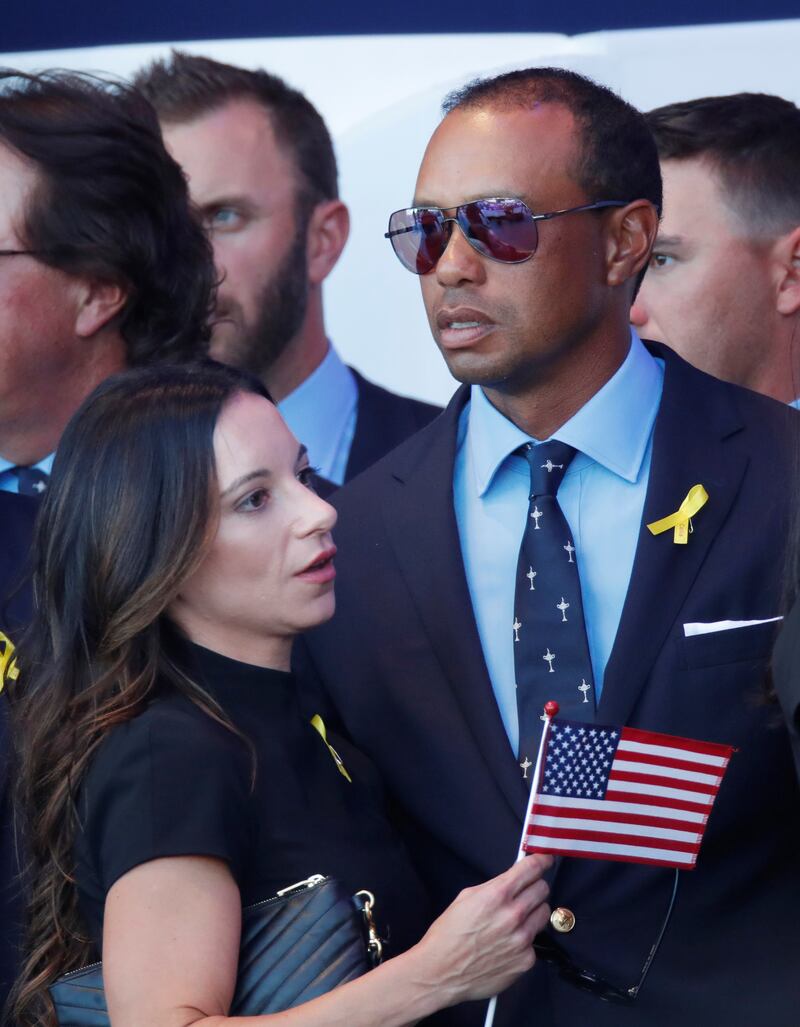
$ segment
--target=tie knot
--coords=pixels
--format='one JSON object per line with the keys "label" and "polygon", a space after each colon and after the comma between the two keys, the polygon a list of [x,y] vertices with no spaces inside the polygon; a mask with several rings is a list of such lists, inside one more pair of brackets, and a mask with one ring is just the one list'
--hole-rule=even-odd
{"label": "tie knot", "polygon": [[10,469],[16,476],[18,480],[18,489],[20,494],[24,495],[35,496],[40,495],[46,490],[48,482],[48,475],[36,467],[16,466]]}
{"label": "tie knot", "polygon": [[566,471],[577,450],[572,447],[559,441],[554,440],[538,445],[527,444],[520,449],[529,464],[531,480],[531,499],[536,496],[555,496]]}

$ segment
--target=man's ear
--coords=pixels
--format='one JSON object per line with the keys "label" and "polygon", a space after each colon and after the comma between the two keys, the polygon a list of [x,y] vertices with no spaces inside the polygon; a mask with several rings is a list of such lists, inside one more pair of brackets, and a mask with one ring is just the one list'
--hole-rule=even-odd
{"label": "man's ear", "polygon": [[781,315],[790,316],[800,311],[800,226],[778,239],[773,249],[774,264],[777,275],[776,309]]}
{"label": "man's ear", "polygon": [[307,254],[308,278],[311,285],[320,285],[329,274],[337,262],[348,239],[350,227],[349,211],[345,204],[339,200],[328,200],[320,203],[316,206],[310,218],[307,237],[308,245]]}
{"label": "man's ear", "polygon": [[128,290],[120,284],[104,280],[87,278],[82,280],[78,288],[76,319],[75,326],[76,334],[82,338],[90,338],[110,323],[123,307],[128,297]]}
{"label": "man's ear", "polygon": [[652,203],[646,200],[638,200],[618,209],[614,209],[610,212],[607,248],[607,284],[612,285],[620,285],[634,278],[647,263],[655,240],[658,228],[658,214]]}

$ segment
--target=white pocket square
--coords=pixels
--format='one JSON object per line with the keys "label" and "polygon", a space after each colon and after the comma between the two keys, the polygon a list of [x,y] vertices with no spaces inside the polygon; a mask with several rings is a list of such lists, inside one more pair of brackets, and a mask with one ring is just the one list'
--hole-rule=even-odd
{"label": "white pocket square", "polygon": [[783,615],[770,618],[754,620],[725,620],[713,622],[698,622],[684,623],[683,628],[685,637],[726,631],[734,629],[778,622],[784,620]]}

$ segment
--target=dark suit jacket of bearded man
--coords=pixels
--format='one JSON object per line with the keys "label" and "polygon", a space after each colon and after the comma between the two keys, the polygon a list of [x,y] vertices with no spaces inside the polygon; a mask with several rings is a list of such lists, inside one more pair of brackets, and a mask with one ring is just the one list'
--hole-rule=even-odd
{"label": "dark suit jacket of bearded man", "polygon": [[[674,912],[645,984],[635,1003],[625,1008],[579,990],[543,961],[499,1000],[497,1027],[700,1027],[705,1025],[790,1027],[800,1016],[800,976],[796,968],[800,914],[800,801],[786,729],[765,695],[764,676],[777,624],[763,623],[685,637],[684,623],[765,620],[780,615],[799,414],[771,400],[705,375],[662,346],[647,344],[665,363],[664,390],[654,430],[652,464],[632,576],[595,719],[601,724],[622,725],[733,745],[737,747],[711,816],[695,870],[681,872]],[[337,494],[337,613],[331,622],[310,633],[297,655],[310,707],[323,703],[379,767],[394,797],[412,856],[440,909],[466,887],[504,871],[515,859],[527,796],[495,702],[472,610],[462,559],[453,501],[453,472],[458,418],[470,392],[462,387],[442,415]],[[554,935],[573,962],[623,986],[635,984],[663,921],[674,882],[673,869],[563,857],[552,874],[550,903],[573,910],[577,922],[570,934]],[[698,482],[709,494],[686,545],[674,545],[671,531],[654,537],[645,525],[671,513]],[[451,1022],[479,1027],[487,1006],[482,1002],[460,1007]]]}

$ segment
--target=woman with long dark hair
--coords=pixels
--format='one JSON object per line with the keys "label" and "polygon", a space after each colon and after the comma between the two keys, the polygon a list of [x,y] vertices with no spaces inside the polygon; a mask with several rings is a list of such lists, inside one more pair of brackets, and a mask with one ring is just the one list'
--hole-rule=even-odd
{"label": "woman with long dark hair", "polygon": [[[21,1026],[56,1023],[47,989],[60,975],[103,955],[106,997],[113,1027],[214,1027],[227,1022],[237,974],[242,908],[318,871],[340,878],[348,888],[369,887],[397,915],[396,950],[417,939],[425,900],[382,811],[380,786],[367,759],[338,739],[335,752],[299,712],[288,665],[293,636],[333,615],[334,510],[307,487],[307,458],[258,384],[228,367],[205,366],[132,371],[108,380],[85,402],[62,438],[37,533],[35,568],[36,619],[19,652],[20,673],[15,698],[20,790],[31,867],[27,949],[11,1016]],[[531,857],[493,881],[462,894],[416,945],[363,976],[290,1011],[230,1022],[391,1027],[415,1022],[436,1009],[500,991],[533,964],[532,938],[546,921],[545,857]]]}

